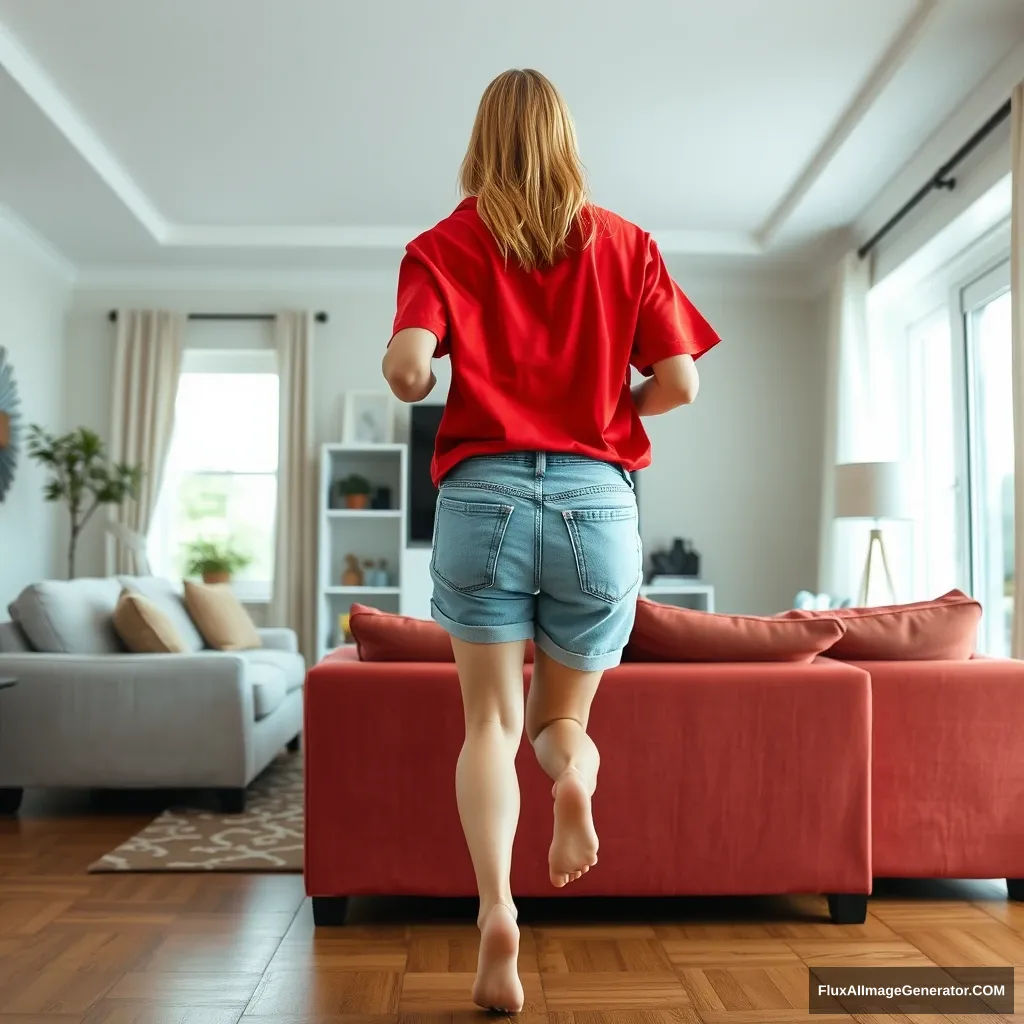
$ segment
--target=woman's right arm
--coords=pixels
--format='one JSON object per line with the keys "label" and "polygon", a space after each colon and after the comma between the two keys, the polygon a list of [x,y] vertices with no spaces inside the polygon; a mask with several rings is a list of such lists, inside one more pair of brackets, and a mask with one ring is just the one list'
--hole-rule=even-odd
{"label": "woman's right arm", "polygon": [[693,357],[689,355],[678,355],[653,363],[652,376],[632,389],[633,398],[640,416],[653,416],[662,414],[680,406],[693,403],[699,389],[699,376]]}

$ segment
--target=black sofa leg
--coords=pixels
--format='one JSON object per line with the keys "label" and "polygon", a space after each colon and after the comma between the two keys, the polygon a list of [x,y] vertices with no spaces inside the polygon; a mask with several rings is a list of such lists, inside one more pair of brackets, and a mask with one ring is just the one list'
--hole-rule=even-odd
{"label": "black sofa leg", "polygon": [[348,901],[348,897],[329,897],[313,896],[312,900],[314,923],[316,927],[331,927],[344,925]]}
{"label": "black sofa leg", "polygon": [[22,803],[24,792],[23,788],[0,788],[0,814],[9,815],[16,815]]}
{"label": "black sofa leg", "polygon": [[217,799],[222,814],[241,814],[245,812],[246,806],[246,791],[243,787],[236,789],[220,789],[216,791]]}
{"label": "black sofa leg", "polygon": [[1024,879],[1010,879],[1006,879],[1008,894],[1008,898],[1013,901],[1017,901],[1024,902]]}
{"label": "black sofa leg", "polygon": [[845,925],[863,924],[866,919],[868,897],[864,894],[828,894],[827,899],[830,916],[834,924]]}
{"label": "black sofa leg", "polygon": [[290,740],[287,745],[287,749],[289,753],[298,753],[301,748],[301,733]]}

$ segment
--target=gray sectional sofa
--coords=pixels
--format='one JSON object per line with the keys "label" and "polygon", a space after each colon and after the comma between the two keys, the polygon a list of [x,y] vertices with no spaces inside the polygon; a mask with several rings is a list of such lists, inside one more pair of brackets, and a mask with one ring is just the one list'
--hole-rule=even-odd
{"label": "gray sectional sofa", "polygon": [[[0,690],[0,813],[16,813],[25,787],[134,788],[213,788],[227,813],[245,809],[245,788],[285,745],[297,751],[302,724],[305,666],[291,629],[262,629],[260,649],[229,653],[206,649],[173,584],[153,576],[47,582],[27,588],[9,607],[11,622],[0,622],[0,678],[16,678],[16,686]],[[112,626],[112,614],[123,587],[143,594],[169,614],[191,650],[186,654],[127,654]]]}

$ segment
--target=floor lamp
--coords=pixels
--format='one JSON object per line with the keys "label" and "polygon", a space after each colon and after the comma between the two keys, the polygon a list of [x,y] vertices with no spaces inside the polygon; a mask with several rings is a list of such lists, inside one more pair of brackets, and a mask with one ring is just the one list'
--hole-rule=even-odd
{"label": "floor lamp", "polygon": [[897,462],[865,462],[843,464],[836,466],[835,519],[871,520],[874,524],[870,533],[867,553],[862,576],[858,606],[867,604],[876,545],[877,546],[888,587],[895,604],[897,597],[880,524],[883,520],[911,520],[907,466]]}

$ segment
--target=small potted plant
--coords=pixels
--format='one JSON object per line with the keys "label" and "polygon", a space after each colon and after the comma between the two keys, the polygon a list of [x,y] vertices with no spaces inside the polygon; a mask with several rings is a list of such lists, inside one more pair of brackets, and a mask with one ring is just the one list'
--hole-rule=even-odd
{"label": "small potted plant", "polygon": [[345,498],[345,504],[348,509],[356,509],[360,510],[368,508],[372,488],[370,482],[363,476],[359,474],[351,474],[340,481],[340,489]]}
{"label": "small potted plant", "polygon": [[210,540],[199,538],[186,546],[186,576],[201,576],[205,584],[229,583],[234,573],[250,565],[251,557],[243,553],[233,546],[230,540]]}

